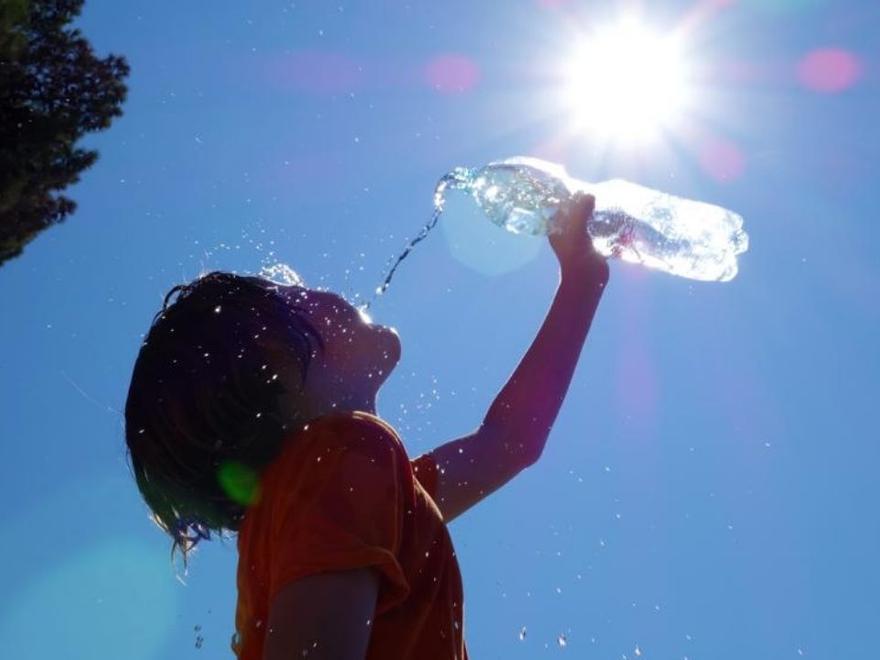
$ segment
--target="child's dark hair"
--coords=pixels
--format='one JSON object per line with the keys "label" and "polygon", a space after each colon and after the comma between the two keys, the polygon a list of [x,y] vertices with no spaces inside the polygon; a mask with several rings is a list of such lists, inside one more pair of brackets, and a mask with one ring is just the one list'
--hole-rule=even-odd
{"label": "child's dark hair", "polygon": [[202,539],[210,540],[212,531],[221,536],[224,530],[237,531],[247,506],[257,499],[260,471],[278,455],[283,439],[298,419],[282,418],[277,399],[284,391],[278,372],[277,356],[263,347],[268,340],[287,347],[300,366],[303,381],[314,349],[324,349],[320,336],[279,291],[279,285],[264,279],[214,270],[185,285],[174,286],[165,297],[162,309],[156,314],[135,362],[125,409],[125,437],[137,486],[152,512],[152,520],[172,538],[172,562],[176,548],[181,550],[185,569],[189,552]]}

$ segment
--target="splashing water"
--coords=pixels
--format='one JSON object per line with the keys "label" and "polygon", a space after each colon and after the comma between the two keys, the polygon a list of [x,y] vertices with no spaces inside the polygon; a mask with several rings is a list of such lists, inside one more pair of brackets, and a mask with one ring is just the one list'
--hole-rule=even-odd
{"label": "splashing water", "polygon": [[445,193],[447,188],[452,189],[469,190],[475,172],[470,168],[456,167],[440,179],[435,188],[433,199],[434,210],[428,222],[416,237],[410,241],[403,251],[397,258],[387,273],[382,285],[376,288],[371,299],[358,308],[365,313],[378,296],[383,295],[388,288],[393,277],[399,265],[410,253],[416,244],[425,239],[432,229],[436,226],[443,211],[445,203]]}
{"label": "splashing water", "polygon": [[403,252],[399,255],[387,274],[382,285],[376,288],[372,297],[358,308],[361,313],[366,314],[368,309],[378,296],[383,295],[388,288],[396,270],[401,262],[410,254],[414,246],[426,238],[428,234],[436,225],[442,212],[442,207],[435,209],[429,221],[421,231],[406,247]]}
{"label": "splashing water", "polygon": [[237,629],[233,634],[230,641],[230,648],[237,657],[241,653],[242,649],[242,637],[239,631]]}
{"label": "splashing water", "polygon": [[265,266],[259,271],[258,275],[263,278],[282,285],[289,286],[304,286],[304,281],[294,270],[287,265],[280,262],[270,266]]}
{"label": "splashing water", "polygon": [[[430,232],[437,224],[445,206],[447,190],[460,190],[473,195],[484,210],[494,201],[508,191],[518,192],[513,184],[519,168],[511,165],[508,169],[508,176],[505,180],[489,181],[480,175],[483,169],[456,167],[441,178],[435,187],[433,198],[434,211],[430,219],[417,236],[405,248],[391,266],[381,286],[377,287],[372,298],[360,308],[364,313],[377,298],[385,293],[399,265],[410,253],[415,245],[425,239]],[[544,181],[536,182],[541,194],[540,201],[537,194],[530,198],[516,200],[534,210],[539,206],[547,221],[557,209],[546,203],[548,199],[558,202],[562,201],[564,190],[559,189],[556,181],[548,177]],[[519,234],[524,229],[508,222],[507,228]],[[537,234],[541,232],[532,230],[528,233]],[[492,218],[497,224],[501,223]]]}

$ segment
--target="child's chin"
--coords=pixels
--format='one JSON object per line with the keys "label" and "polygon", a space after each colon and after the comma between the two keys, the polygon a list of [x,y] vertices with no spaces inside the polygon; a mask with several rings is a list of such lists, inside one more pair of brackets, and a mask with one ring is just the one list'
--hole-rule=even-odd
{"label": "child's chin", "polygon": [[379,352],[381,367],[386,373],[390,372],[399,361],[401,356],[402,346],[398,333],[395,329],[385,326],[377,326],[381,341]]}

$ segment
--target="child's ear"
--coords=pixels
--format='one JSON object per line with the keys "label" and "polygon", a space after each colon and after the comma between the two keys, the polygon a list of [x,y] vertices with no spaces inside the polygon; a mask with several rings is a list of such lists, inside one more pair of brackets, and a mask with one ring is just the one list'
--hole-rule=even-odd
{"label": "child's ear", "polygon": [[269,342],[263,348],[267,365],[265,371],[267,381],[280,383],[283,390],[280,396],[289,403],[302,397],[306,388],[309,372],[315,368],[318,356],[314,354],[306,370],[298,357],[291,351],[290,347],[281,346]]}

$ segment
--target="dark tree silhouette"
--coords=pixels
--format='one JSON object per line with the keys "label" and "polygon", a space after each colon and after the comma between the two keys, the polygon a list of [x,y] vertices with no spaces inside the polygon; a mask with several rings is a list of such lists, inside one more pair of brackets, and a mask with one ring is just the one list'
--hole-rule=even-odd
{"label": "dark tree silhouette", "polygon": [[23,247],[45,228],[63,221],[76,207],[76,202],[57,193],[79,179],[79,174],[97,160],[98,152],[77,148],[76,143],[84,134],[108,128],[113,118],[120,115],[127,89],[123,81],[130,71],[124,57],[112,55],[99,60],[79,30],[67,26],[80,13],[84,0],[0,0],[0,264],[21,254]]}

